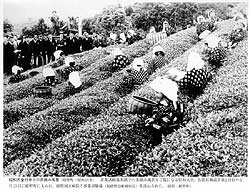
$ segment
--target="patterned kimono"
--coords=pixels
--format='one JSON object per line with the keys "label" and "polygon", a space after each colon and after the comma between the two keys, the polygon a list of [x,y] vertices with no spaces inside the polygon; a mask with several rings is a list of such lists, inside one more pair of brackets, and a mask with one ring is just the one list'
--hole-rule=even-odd
{"label": "patterned kimono", "polygon": [[222,47],[216,47],[211,49],[210,49],[207,54],[208,56],[208,62],[212,65],[218,67],[220,66],[222,61],[225,59],[226,55],[226,49]]}
{"label": "patterned kimono", "polygon": [[151,65],[149,67],[149,72],[151,75],[154,71],[155,73],[155,70],[162,67],[167,64],[167,61],[165,57],[160,55],[158,56],[156,56],[152,61]]}
{"label": "patterned kimono", "polygon": [[118,70],[125,67],[130,64],[129,61],[128,57],[124,55],[116,55],[114,59],[114,60],[111,65],[112,65],[112,67],[113,71]]}
{"label": "patterned kimono", "polygon": [[192,69],[192,70],[187,72],[184,77],[184,78],[180,80],[178,84],[179,86],[180,91],[185,94],[192,95],[196,95],[200,93],[206,86],[210,78],[210,73],[209,73],[204,69]]}
{"label": "patterned kimono", "polygon": [[28,76],[27,75],[17,74],[12,76],[9,78],[8,84],[9,83],[17,83],[22,81],[28,78]]}
{"label": "patterned kimono", "polygon": [[148,71],[145,70],[141,68],[140,71],[138,71],[134,69],[133,69],[129,72],[128,76],[124,77],[124,80],[123,80],[125,84],[126,84],[130,87],[134,86],[135,85],[140,85],[142,84],[148,79],[149,75]]}

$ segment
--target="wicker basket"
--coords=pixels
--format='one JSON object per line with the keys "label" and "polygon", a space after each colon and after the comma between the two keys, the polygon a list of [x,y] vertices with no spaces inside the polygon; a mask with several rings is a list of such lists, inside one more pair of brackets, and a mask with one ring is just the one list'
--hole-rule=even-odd
{"label": "wicker basket", "polygon": [[32,77],[36,75],[40,73],[37,71],[32,71],[28,74]]}
{"label": "wicker basket", "polygon": [[129,101],[128,111],[131,113],[144,114],[151,114],[153,109],[153,106],[156,106],[157,104],[156,102],[139,96],[133,96]]}
{"label": "wicker basket", "polygon": [[36,97],[40,97],[51,96],[52,94],[52,88],[48,86],[38,86],[34,88],[33,91],[33,92]]}

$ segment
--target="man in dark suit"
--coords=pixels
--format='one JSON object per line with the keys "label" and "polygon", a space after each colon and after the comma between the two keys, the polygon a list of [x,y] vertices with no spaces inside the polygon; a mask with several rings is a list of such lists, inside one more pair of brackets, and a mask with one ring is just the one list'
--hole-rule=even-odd
{"label": "man in dark suit", "polygon": [[78,33],[76,33],[75,36],[75,51],[76,53],[80,53],[82,51],[82,47],[81,46],[82,42],[81,37],[80,38]]}
{"label": "man in dark suit", "polygon": [[31,68],[31,64],[30,66],[31,60],[31,56],[32,52],[31,51],[31,47],[29,41],[29,39],[25,36],[24,35],[21,41],[18,46],[18,50],[22,51],[20,52],[21,56],[21,66],[23,69],[25,71]]}
{"label": "man in dark suit", "polygon": [[82,50],[85,51],[92,49],[93,40],[92,39],[87,32],[84,32],[82,39]]}
{"label": "man in dark suit", "polygon": [[55,60],[54,53],[56,50],[56,41],[53,39],[52,34],[49,34],[48,37],[47,45],[47,49],[48,63],[51,61],[54,61]]}
{"label": "man in dark suit", "polygon": [[76,53],[76,41],[74,37],[74,34],[71,32],[70,31],[69,37],[66,41],[66,55],[72,54]]}
{"label": "man in dark suit", "polygon": [[4,43],[3,50],[4,56],[3,54],[4,60],[4,73],[8,75],[12,74],[11,73],[11,69],[14,63],[14,47],[9,38],[10,37],[4,37]]}
{"label": "man in dark suit", "polygon": [[43,59],[41,60],[43,60],[42,65],[46,65],[47,64],[46,59],[47,61],[46,53],[47,55],[47,42],[44,37],[43,34],[40,34],[39,37],[39,47],[40,55],[41,55]]}
{"label": "man in dark suit", "polygon": [[34,62],[34,67],[38,67],[39,66],[40,52],[41,52],[40,49],[40,43],[38,39],[37,35],[34,35],[33,39],[30,43],[31,48],[33,56]]}
{"label": "man in dark suit", "polygon": [[65,54],[65,48],[66,42],[64,38],[64,35],[61,33],[59,37],[59,40],[57,42],[57,50],[60,50],[64,52]]}

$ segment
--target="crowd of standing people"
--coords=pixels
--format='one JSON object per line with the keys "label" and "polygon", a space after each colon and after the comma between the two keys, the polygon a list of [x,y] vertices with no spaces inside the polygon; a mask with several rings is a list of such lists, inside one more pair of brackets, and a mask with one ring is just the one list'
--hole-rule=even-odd
{"label": "crowd of standing people", "polygon": [[4,73],[10,76],[12,66],[17,65],[23,68],[23,71],[41,66],[55,60],[54,53],[57,50],[62,50],[65,55],[68,55],[90,50],[94,48],[101,47],[105,47],[111,44],[126,43],[130,44],[137,40],[138,40],[137,34],[132,30],[124,36],[123,41],[119,40],[119,35],[115,38],[102,35],[96,33],[90,34],[86,32],[81,36],[77,33],[70,32],[68,36],[64,34],[61,34],[55,38],[52,34],[42,34],[30,36],[22,36],[18,38],[16,35],[5,35],[3,45],[4,51]]}
{"label": "crowd of standing people", "polygon": [[45,35],[43,34],[31,36],[23,36],[19,38],[15,35],[4,36],[4,46],[3,44],[4,52],[4,73],[8,75],[11,74],[11,70],[12,66],[17,65],[23,68],[24,71],[33,68],[41,66],[55,60],[54,53],[57,50],[62,50],[66,55],[71,54],[79,53],[80,52],[89,50],[93,48],[93,41],[90,35],[86,33],[81,37],[77,34],[70,33],[68,38],[64,34],[60,34],[59,39],[55,39],[51,34]]}

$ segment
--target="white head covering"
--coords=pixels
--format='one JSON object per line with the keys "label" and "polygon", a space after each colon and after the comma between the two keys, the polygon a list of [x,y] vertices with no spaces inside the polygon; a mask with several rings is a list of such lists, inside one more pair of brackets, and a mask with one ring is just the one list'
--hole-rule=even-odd
{"label": "white head covering", "polygon": [[200,23],[204,21],[205,21],[205,17],[201,15],[200,14],[197,18],[197,22]]}
{"label": "white head covering", "polygon": [[145,64],[142,58],[135,58],[133,62],[132,63],[132,68],[138,71],[140,71],[140,69],[142,69],[147,70],[147,66],[148,66],[146,62]]}
{"label": "white head covering", "polygon": [[117,34],[111,33],[110,34],[110,38],[115,41],[117,37]]}
{"label": "white head covering", "polygon": [[247,21],[243,19],[239,19],[239,21],[238,19],[235,25],[234,24],[233,30],[235,30],[241,28],[246,30],[247,28]]}
{"label": "white head covering", "polygon": [[126,41],[126,37],[124,33],[121,33],[120,36],[121,39],[124,43]]}
{"label": "white head covering", "polygon": [[69,75],[69,80],[73,85],[76,89],[77,88],[80,87],[82,83],[81,82],[79,74],[79,72],[75,71],[73,73],[72,71]]}
{"label": "white head covering", "polygon": [[188,56],[187,71],[189,71],[193,69],[201,69],[203,68],[205,64],[200,55],[198,54],[200,53],[194,52],[190,52]]}
{"label": "white head covering", "polygon": [[167,71],[166,76],[168,78],[174,81],[180,81],[183,77],[184,79],[184,77],[186,73],[187,72],[179,70],[176,68],[171,68],[171,69]]}
{"label": "white head covering", "polygon": [[203,31],[199,36],[199,39],[204,39],[209,35],[211,34],[211,31],[207,30]]}
{"label": "white head covering", "polygon": [[172,101],[173,101],[175,108],[177,108],[176,103],[178,99],[178,93],[177,95],[178,90],[178,86],[177,83],[167,78],[159,77],[158,77],[152,81],[149,85],[150,87],[156,91],[161,93],[165,96]]}
{"label": "white head covering", "polygon": [[124,55],[124,54],[121,50],[120,48],[114,48],[112,52],[113,55],[115,56],[120,55]]}
{"label": "white head covering", "polygon": [[131,34],[129,35],[133,35],[132,36],[136,34],[134,30],[131,29],[127,31]]}
{"label": "white head covering", "polygon": [[154,47],[153,50],[153,57],[157,56],[154,54],[159,51],[163,52],[164,54],[164,52],[163,48],[159,45],[158,45]]}
{"label": "white head covering", "polygon": [[53,69],[49,67],[45,68],[43,70],[43,75],[45,78],[49,76],[55,76],[55,73]]}
{"label": "white head covering", "polygon": [[219,43],[221,40],[222,39],[217,36],[212,34],[208,36],[205,38],[205,43],[207,43],[209,48],[213,48],[218,47]]}
{"label": "white head covering", "polygon": [[55,59],[59,59],[60,58],[60,54],[64,51],[60,50],[58,50],[54,52]]}
{"label": "white head covering", "polygon": [[22,71],[24,69],[16,65],[15,64],[12,68],[12,73],[16,75],[18,72],[18,71]]}
{"label": "white head covering", "polygon": [[66,66],[70,66],[70,63],[73,62],[74,62],[74,61],[73,57],[69,56],[65,58],[65,64]]}
{"label": "white head covering", "polygon": [[153,27],[150,27],[150,29],[149,33],[156,33],[155,27],[151,26]]}

